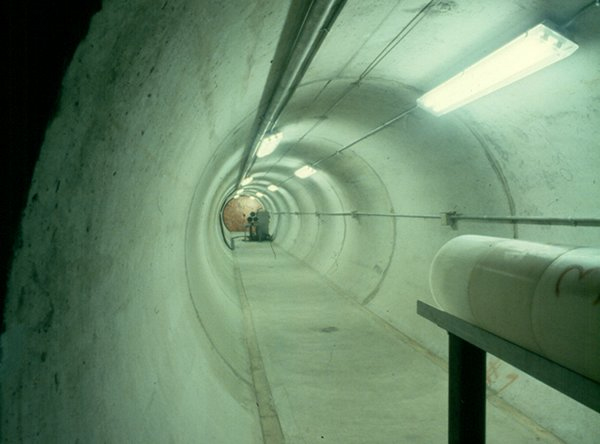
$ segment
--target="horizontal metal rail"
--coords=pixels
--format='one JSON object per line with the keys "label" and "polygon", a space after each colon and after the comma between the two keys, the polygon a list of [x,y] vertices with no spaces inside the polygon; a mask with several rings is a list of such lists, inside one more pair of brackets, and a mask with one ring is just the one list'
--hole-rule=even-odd
{"label": "horizontal metal rail", "polygon": [[379,213],[352,211],[350,212],[273,212],[272,214],[280,215],[313,216],[318,216],[365,217],[379,217],[400,218],[423,219],[436,219],[441,221],[445,225],[452,225],[460,220],[465,221],[471,221],[496,223],[547,225],[582,226],[593,227],[600,227],[600,218],[571,218],[549,217],[500,216],[482,216],[464,215],[452,213],[442,213],[439,215],[396,214],[397,213]]}
{"label": "horizontal metal rail", "polygon": [[296,215],[300,216],[302,215],[325,216],[331,216],[370,217],[380,217],[403,218],[411,218],[434,219],[440,219],[440,216],[434,215],[405,215],[390,213],[376,213],[358,212],[352,211],[354,212],[272,212],[272,214],[283,215]]}
{"label": "horizontal metal rail", "polygon": [[586,226],[600,226],[600,219],[594,218],[569,218],[547,217],[532,217],[510,216],[505,217],[497,216],[475,216],[451,215],[447,217],[452,220],[465,220],[486,222],[505,223],[531,224],[548,225]]}

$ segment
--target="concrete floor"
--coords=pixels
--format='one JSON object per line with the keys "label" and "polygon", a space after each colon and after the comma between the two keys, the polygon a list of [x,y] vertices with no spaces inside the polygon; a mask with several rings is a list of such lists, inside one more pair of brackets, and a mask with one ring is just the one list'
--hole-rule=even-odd
{"label": "concrete floor", "polygon": [[[257,348],[250,347],[253,362],[258,362],[255,374],[266,374],[267,388],[257,383],[257,399],[267,401],[272,395],[272,405],[279,419],[285,443],[442,443],[447,441],[447,372],[442,361],[426,353],[407,337],[351,299],[347,298],[313,270],[275,244],[239,242],[236,246],[235,256],[243,287],[242,299],[252,322],[249,328],[254,329]],[[504,407],[497,399],[493,404],[488,401],[488,443],[504,443],[561,442],[519,414]],[[280,442],[271,429],[265,442]],[[254,333],[249,331],[252,343]]]}

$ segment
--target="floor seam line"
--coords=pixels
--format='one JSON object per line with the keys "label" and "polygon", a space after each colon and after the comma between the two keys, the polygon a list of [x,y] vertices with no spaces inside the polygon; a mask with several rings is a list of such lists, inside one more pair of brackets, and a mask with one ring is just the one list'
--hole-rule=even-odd
{"label": "floor seam line", "polygon": [[[318,275],[333,292],[338,297],[353,303],[366,313],[383,324],[383,327],[389,330],[399,337],[401,341],[447,373],[448,371],[448,364],[446,360],[434,353],[430,351],[424,346],[401,331],[389,322],[374,312],[370,310],[364,305],[351,297],[344,295],[344,291],[334,282],[327,277],[323,275],[311,265],[292,253],[282,248],[284,252]],[[548,429],[541,426],[532,418],[527,415],[499,396],[497,392],[487,386],[486,391],[486,400],[499,409],[511,415],[517,422],[533,431],[537,434],[545,435],[546,438],[555,440],[556,444],[564,444],[563,440]]]}
{"label": "floor seam line", "polygon": [[264,444],[284,444],[285,440],[275,405],[259,346],[253,319],[251,309],[244,286],[242,274],[237,259],[234,254],[234,274],[237,285],[243,317],[246,340],[250,363],[250,367],[263,440]]}

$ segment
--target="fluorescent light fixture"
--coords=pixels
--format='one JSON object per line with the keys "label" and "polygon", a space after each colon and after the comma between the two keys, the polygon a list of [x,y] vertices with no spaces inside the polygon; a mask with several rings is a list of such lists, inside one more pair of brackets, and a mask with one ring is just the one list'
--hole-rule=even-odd
{"label": "fluorescent light fixture", "polygon": [[249,196],[249,197],[251,200],[255,200],[255,197],[253,196]]}
{"label": "fluorescent light fixture", "polygon": [[294,172],[295,175],[300,178],[306,178],[311,176],[316,173],[316,170],[310,166],[309,165],[305,165]]}
{"label": "fluorescent light fixture", "polygon": [[256,197],[260,197],[258,198],[264,197],[264,194],[261,192],[256,192]]}
{"label": "fluorescent light fixture", "polygon": [[268,190],[272,192],[275,192],[279,190],[279,187],[273,184],[272,184],[268,186]]}
{"label": "fluorescent light fixture", "polygon": [[277,132],[263,138],[260,144],[256,154],[257,157],[260,158],[264,157],[272,153],[276,148],[281,140],[283,136],[281,132]]}
{"label": "fluorescent light fixture", "polygon": [[240,195],[237,195],[237,194],[233,196],[233,199],[239,199]]}
{"label": "fluorescent light fixture", "polygon": [[535,72],[572,54],[579,46],[544,24],[538,24],[523,34],[422,96],[416,101],[419,106],[437,116],[445,114],[466,104]]}
{"label": "fluorescent light fixture", "polygon": [[253,177],[252,176],[248,176],[250,177],[247,177],[241,181],[241,185],[244,186],[249,184],[253,181]]}

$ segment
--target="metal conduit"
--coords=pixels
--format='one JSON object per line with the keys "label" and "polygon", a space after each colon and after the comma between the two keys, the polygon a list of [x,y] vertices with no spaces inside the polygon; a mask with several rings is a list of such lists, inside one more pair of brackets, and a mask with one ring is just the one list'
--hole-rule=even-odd
{"label": "metal conduit", "polygon": [[251,169],[255,160],[255,154],[261,141],[265,135],[272,131],[281,113],[297,87],[333,23],[345,4],[346,0],[314,0],[309,4],[302,2],[295,2],[288,15],[271,70],[261,101],[254,126],[253,139],[244,152],[238,177],[236,187],[240,186],[242,181]]}
{"label": "metal conduit", "polygon": [[443,225],[452,225],[460,220],[496,223],[516,223],[525,224],[548,225],[583,226],[594,227],[600,227],[600,219],[594,218],[569,218],[547,217],[496,216],[480,216],[464,215],[449,213],[443,213],[439,215],[418,215],[406,214],[384,213],[375,213],[352,211],[350,212],[273,212],[273,214],[282,215],[309,215],[320,216],[381,217],[402,218],[425,219],[436,219],[441,221]]}
{"label": "metal conduit", "polygon": [[568,218],[546,217],[530,217],[510,216],[506,217],[492,216],[468,216],[458,215],[454,216],[450,215],[448,218],[455,221],[462,220],[480,221],[484,222],[507,223],[534,224],[543,225],[557,225],[580,226],[600,226],[600,219],[592,218]]}
{"label": "metal conduit", "polygon": [[379,132],[393,124],[399,120],[403,118],[415,110],[417,107],[416,105],[412,107],[389,120],[373,129],[367,132],[367,133],[346,145],[332,154],[327,156],[312,163],[311,166],[316,166],[322,162],[327,160],[339,154],[355,145]]}
{"label": "metal conduit", "polygon": [[369,213],[353,211],[351,212],[283,212],[274,212],[271,214],[284,215],[303,215],[326,216],[344,216],[357,217],[361,216],[403,218],[439,219],[441,217],[437,215],[405,215],[389,213]]}
{"label": "metal conduit", "polygon": [[[311,163],[310,166],[314,167],[320,164],[320,163],[328,160],[379,132],[385,129],[411,113],[418,107],[415,105],[396,116],[364,134],[355,140],[349,143],[338,150],[318,160]],[[294,178],[296,176],[293,174],[277,183],[281,185],[289,180]]]}

